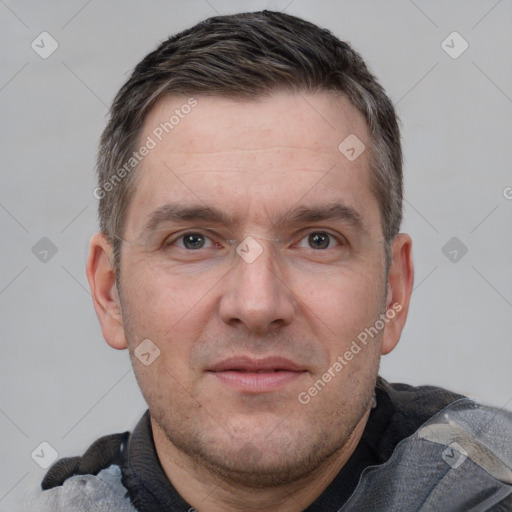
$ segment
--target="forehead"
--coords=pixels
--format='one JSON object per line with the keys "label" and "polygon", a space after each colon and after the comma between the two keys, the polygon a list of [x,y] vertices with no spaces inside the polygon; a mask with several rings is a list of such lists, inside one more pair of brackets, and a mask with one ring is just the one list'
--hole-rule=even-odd
{"label": "forehead", "polygon": [[223,209],[235,217],[241,208],[245,213],[257,217],[259,212],[286,211],[287,207],[322,201],[331,204],[338,200],[362,213],[362,217],[371,217],[378,210],[370,192],[368,171],[369,151],[365,150],[354,160],[347,158],[345,140],[349,141],[356,151],[370,144],[368,131],[364,118],[346,98],[325,93],[291,94],[284,91],[261,99],[239,101],[220,97],[201,96],[189,97],[168,97],[159,101],[147,115],[138,144],[152,146],[140,163],[134,192],[125,225],[140,228],[151,212],[169,202],[200,202]]}
{"label": "forehead", "polygon": [[[317,151],[331,153],[346,136],[357,133],[360,137],[367,137],[367,128],[363,116],[348,100],[345,96],[326,93],[307,93],[295,94],[284,91],[278,91],[269,96],[252,100],[238,100],[215,96],[178,97],[164,97],[150,111],[146,118],[141,135],[154,135],[156,139],[160,138],[159,128],[163,128],[162,139],[155,141],[183,151],[205,152],[232,149],[260,149],[264,143],[266,148],[270,142],[276,147],[282,146],[292,148],[298,141],[301,148]],[[172,118],[168,134],[162,125]],[[193,102],[196,106],[188,107]]]}

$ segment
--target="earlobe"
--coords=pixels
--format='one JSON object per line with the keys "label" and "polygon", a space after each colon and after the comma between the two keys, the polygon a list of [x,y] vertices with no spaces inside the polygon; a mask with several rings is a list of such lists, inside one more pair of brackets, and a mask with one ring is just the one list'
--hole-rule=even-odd
{"label": "earlobe", "polygon": [[386,302],[387,316],[389,320],[385,328],[382,341],[381,354],[384,355],[392,351],[397,345],[407,317],[414,279],[414,269],[412,255],[412,240],[410,236],[404,233],[400,233],[394,238],[392,249],[392,259],[389,270],[387,295]]}
{"label": "earlobe", "polygon": [[115,269],[113,265],[113,249],[106,236],[101,233],[97,233],[91,239],[89,247],[89,254],[87,264],[87,275],[96,313],[100,322],[104,338],[111,347],[121,350],[127,348],[124,332],[119,298],[116,287],[116,280]]}

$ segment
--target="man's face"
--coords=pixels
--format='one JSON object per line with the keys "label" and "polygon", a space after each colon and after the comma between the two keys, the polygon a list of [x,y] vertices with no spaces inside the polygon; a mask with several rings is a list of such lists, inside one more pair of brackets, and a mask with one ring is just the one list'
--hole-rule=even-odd
{"label": "man's face", "polygon": [[[179,449],[222,474],[259,483],[291,480],[310,470],[342,447],[369,410],[379,363],[382,329],[348,361],[344,356],[360,333],[374,325],[386,306],[385,252],[377,200],[369,189],[369,135],[363,118],[347,100],[320,93],[300,95],[277,93],[264,100],[239,102],[222,98],[196,96],[197,104],[160,142],[153,131],[186,103],[186,99],[171,98],[160,101],[148,115],[140,139],[142,145],[149,135],[157,144],[142,161],[125,223],[121,260],[120,291],[124,331],[136,374],[156,428]],[[169,213],[177,208],[216,209],[226,218],[173,218]],[[352,133],[368,148],[352,162],[337,147]],[[132,354],[139,344],[149,338],[161,354],[146,367]],[[294,217],[294,213],[337,207],[332,218]],[[308,394],[308,390],[331,368],[331,380]],[[341,370],[332,371],[340,355],[346,363]]]}

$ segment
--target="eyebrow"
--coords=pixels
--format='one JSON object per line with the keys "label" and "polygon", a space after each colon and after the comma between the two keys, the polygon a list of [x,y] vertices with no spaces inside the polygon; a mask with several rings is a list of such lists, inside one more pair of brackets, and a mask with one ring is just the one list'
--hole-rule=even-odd
{"label": "eyebrow", "polygon": [[[168,203],[158,208],[148,215],[148,220],[144,228],[144,232],[152,232],[164,223],[186,221],[203,221],[218,224],[223,224],[228,227],[240,225],[240,221],[231,215],[215,207],[200,205],[188,205],[177,203]],[[293,225],[330,220],[341,221],[361,231],[366,231],[362,215],[352,207],[337,202],[324,205],[306,206],[297,206],[279,217],[273,225],[276,230],[288,225]]]}

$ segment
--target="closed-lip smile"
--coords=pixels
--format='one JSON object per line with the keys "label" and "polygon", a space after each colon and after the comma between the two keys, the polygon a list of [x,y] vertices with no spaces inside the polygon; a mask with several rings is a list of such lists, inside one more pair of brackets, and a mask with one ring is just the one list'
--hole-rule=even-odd
{"label": "closed-lip smile", "polygon": [[246,393],[259,393],[276,391],[291,382],[299,378],[307,372],[306,368],[295,363],[287,358],[279,356],[272,356],[259,359],[247,356],[234,356],[215,364],[206,370],[226,385]]}

